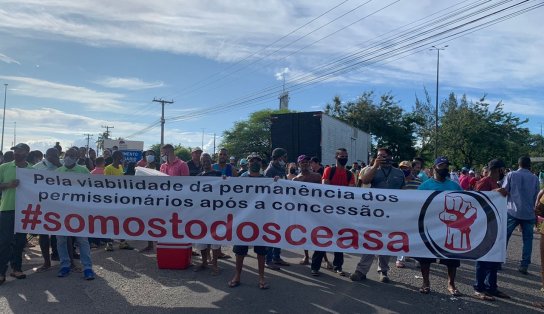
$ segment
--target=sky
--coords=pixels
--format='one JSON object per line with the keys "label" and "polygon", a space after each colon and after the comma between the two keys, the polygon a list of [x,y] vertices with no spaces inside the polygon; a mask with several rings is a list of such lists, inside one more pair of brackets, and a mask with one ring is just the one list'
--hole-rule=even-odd
{"label": "sky", "polygon": [[165,142],[192,147],[201,146],[209,152],[220,145],[222,133],[257,110],[279,108],[278,97],[285,87],[290,96],[289,109],[299,111],[321,111],[337,94],[344,101],[354,100],[365,91],[374,91],[377,96],[390,92],[405,110],[411,111],[417,97],[423,99],[426,88],[435,103],[437,52],[432,46],[445,49],[440,51],[439,100],[443,100],[452,92],[476,101],[485,94],[491,105],[502,101],[506,111],[528,121],[525,125],[533,133],[540,133],[544,117],[541,104],[544,82],[544,40],[539,27],[544,12],[543,1],[522,1],[400,0],[372,1],[338,0],[334,1],[296,0],[213,1],[199,0],[124,1],[0,0],[0,100],[6,103],[3,150],[9,150],[14,141],[28,143],[32,149],[46,150],[58,141],[64,147],[86,145],[88,133],[92,147],[105,126],[111,126],[111,137],[143,141],[146,148],[160,142],[161,104],[152,100],[161,99],[174,102],[165,106]]}

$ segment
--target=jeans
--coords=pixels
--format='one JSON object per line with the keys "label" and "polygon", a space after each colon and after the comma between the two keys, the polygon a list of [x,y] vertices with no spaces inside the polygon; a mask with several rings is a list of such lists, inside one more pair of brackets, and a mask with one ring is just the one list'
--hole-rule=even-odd
{"label": "jeans", "polygon": [[[74,237],[79,246],[80,260],[83,266],[84,270],[92,269],[91,253],[88,238],[84,237]],[[57,238],[57,248],[59,256],[60,262],[61,267],[71,267],[71,262],[68,250],[68,237],[59,235]]]}
{"label": "jeans", "polygon": [[[311,269],[312,270],[318,271],[320,269],[323,258],[325,256],[326,252],[322,251],[315,251],[312,256]],[[335,252],[334,254],[333,267],[334,270],[342,270],[342,267],[344,262],[344,258],[343,253],[339,252]]]}
{"label": "jeans", "polygon": [[266,256],[266,263],[269,264],[273,262],[273,261],[277,261],[281,260],[280,253],[281,255],[281,248],[268,247],[268,250]]}
{"label": "jeans", "polygon": [[11,262],[11,268],[15,271],[22,271],[22,253],[26,243],[26,234],[22,233],[18,233],[14,234],[15,211],[0,211],[0,275],[5,276],[8,267],[8,263]]}
{"label": "jeans", "polygon": [[507,244],[515,228],[519,225],[521,226],[522,232],[523,247],[522,250],[522,259],[520,262],[520,267],[527,268],[531,262],[532,247],[533,235],[533,230],[535,223],[535,219],[526,220],[522,219],[518,219],[508,214],[507,225]]}
{"label": "jeans", "polygon": [[497,274],[498,268],[500,264],[499,262],[493,262],[477,261],[476,264],[476,281],[474,284],[474,289],[479,292],[487,291],[492,293],[497,291]]}

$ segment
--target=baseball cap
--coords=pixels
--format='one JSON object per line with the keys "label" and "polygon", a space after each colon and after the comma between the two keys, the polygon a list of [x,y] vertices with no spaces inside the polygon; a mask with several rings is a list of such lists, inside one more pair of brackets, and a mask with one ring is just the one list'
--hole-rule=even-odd
{"label": "baseball cap", "polygon": [[242,158],[239,162],[241,166],[246,165],[248,164],[248,160],[246,158]]}
{"label": "baseball cap", "polygon": [[305,160],[309,161],[311,159],[310,157],[303,154],[303,155],[298,156],[297,161],[299,163]]}
{"label": "baseball cap", "polygon": [[475,171],[474,170],[470,170],[469,173],[470,174],[475,174]]}
{"label": "baseball cap", "polygon": [[488,169],[503,168],[505,168],[506,167],[504,162],[502,160],[498,159],[492,159],[488,164]]}
{"label": "baseball cap", "polygon": [[258,153],[254,152],[250,153],[247,157],[247,160],[250,161],[252,160],[250,159],[257,159],[262,160],[262,159]]}
{"label": "baseball cap", "polygon": [[399,168],[401,167],[405,167],[412,168],[412,163],[409,161],[403,161],[399,164]]}
{"label": "baseball cap", "polygon": [[25,151],[30,152],[30,148],[27,144],[23,143],[18,143],[18,144],[10,148],[10,150],[20,149],[27,150]]}
{"label": "baseball cap", "polygon": [[283,156],[287,154],[287,151],[285,149],[281,148],[275,148],[272,152],[272,158],[275,159]]}
{"label": "baseball cap", "polygon": [[444,163],[449,165],[450,163],[448,159],[446,158],[448,157],[441,156],[439,157],[435,160],[434,165],[436,166],[440,164],[443,164]]}
{"label": "baseball cap", "polygon": [[199,152],[197,151],[203,152],[203,151],[200,147],[196,147],[192,149],[191,152]]}
{"label": "baseball cap", "polygon": [[230,156],[229,160],[230,159],[231,160],[235,160],[235,157],[234,156]]}

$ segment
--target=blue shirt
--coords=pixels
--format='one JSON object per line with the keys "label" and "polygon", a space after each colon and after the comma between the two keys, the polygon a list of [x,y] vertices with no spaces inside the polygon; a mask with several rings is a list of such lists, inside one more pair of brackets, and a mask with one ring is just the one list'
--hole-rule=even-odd
{"label": "blue shirt", "polygon": [[419,184],[418,190],[424,190],[445,191],[451,191],[449,190],[457,191],[461,191],[462,189],[459,184],[458,184],[454,182],[449,179],[447,179],[443,182],[437,181],[437,180],[433,178],[429,178],[429,179],[425,181],[420,185]]}
{"label": "blue shirt", "polygon": [[507,199],[507,207],[508,215],[513,216],[514,218],[526,220],[531,220],[535,218],[534,207],[539,190],[539,182],[538,177],[531,173],[531,170],[521,168],[516,171],[508,173],[503,183],[502,187],[508,192]]}

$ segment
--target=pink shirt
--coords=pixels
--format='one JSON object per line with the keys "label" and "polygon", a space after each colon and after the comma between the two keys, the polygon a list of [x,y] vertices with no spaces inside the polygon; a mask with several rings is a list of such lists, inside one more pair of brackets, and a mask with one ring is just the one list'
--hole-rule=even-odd
{"label": "pink shirt", "polygon": [[190,172],[187,163],[178,158],[177,158],[171,163],[163,163],[160,167],[160,172],[164,173],[170,176],[189,176]]}
{"label": "pink shirt", "polygon": [[104,175],[104,168],[96,167],[90,172],[90,173],[94,175]]}

